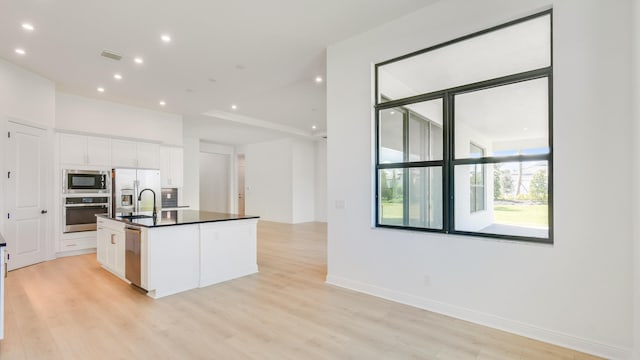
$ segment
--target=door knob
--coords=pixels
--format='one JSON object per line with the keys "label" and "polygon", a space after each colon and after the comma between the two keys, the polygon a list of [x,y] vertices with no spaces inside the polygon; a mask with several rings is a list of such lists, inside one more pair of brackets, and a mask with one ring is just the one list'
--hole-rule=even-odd
{"label": "door knob", "polygon": [[41,210],[41,214],[47,214],[48,211],[46,210]]}

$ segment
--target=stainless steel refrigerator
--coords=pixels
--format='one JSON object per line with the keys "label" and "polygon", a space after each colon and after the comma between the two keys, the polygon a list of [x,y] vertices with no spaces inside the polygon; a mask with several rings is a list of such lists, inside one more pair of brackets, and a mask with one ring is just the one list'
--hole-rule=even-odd
{"label": "stainless steel refrigerator", "polygon": [[153,195],[150,191],[146,191],[142,194],[141,201],[137,201],[141,191],[147,188],[153,190],[156,194],[155,198],[157,211],[161,210],[161,179],[159,170],[139,169],[129,169],[119,168],[112,170],[112,207],[111,216],[118,214],[128,214],[148,211],[150,213],[153,209]]}

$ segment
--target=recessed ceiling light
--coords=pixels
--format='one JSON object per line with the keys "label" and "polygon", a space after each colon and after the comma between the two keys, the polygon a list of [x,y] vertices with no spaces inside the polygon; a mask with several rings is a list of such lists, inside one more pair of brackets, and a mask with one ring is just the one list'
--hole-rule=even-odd
{"label": "recessed ceiling light", "polygon": [[237,105],[233,104],[232,106],[231,104],[231,109],[236,110],[237,109]]}
{"label": "recessed ceiling light", "polygon": [[24,29],[28,31],[33,31],[35,29],[33,25],[29,23],[23,23],[22,22],[21,27]]}
{"label": "recessed ceiling light", "polygon": [[102,87],[98,87],[97,90],[98,92],[102,93],[106,90]]}
{"label": "recessed ceiling light", "polygon": [[395,111],[391,111],[390,114],[391,115],[395,115]]}
{"label": "recessed ceiling light", "polygon": [[26,53],[27,52],[23,49],[21,48],[17,48],[13,51],[16,51],[14,52],[20,55],[25,55]]}
{"label": "recessed ceiling light", "polygon": [[311,128],[313,129],[311,130],[316,130],[317,128],[316,124],[315,126],[314,124]]}
{"label": "recessed ceiling light", "polygon": [[116,74],[113,75],[114,78],[118,80],[122,80],[122,78],[123,78],[121,74],[116,73]]}
{"label": "recessed ceiling light", "polygon": [[528,128],[526,127],[522,129],[525,131],[528,131]]}
{"label": "recessed ceiling light", "polygon": [[135,57],[134,60],[135,63],[139,64],[143,64],[144,62],[144,60],[140,57]]}
{"label": "recessed ceiling light", "polygon": [[172,42],[171,41],[171,37],[169,35],[165,34],[161,36],[161,40],[166,43]]}
{"label": "recessed ceiling light", "polygon": [[317,83],[321,83],[323,82],[323,78],[321,76],[317,76],[315,79],[316,84]]}
{"label": "recessed ceiling light", "polygon": [[161,100],[160,102],[159,100],[159,105],[161,106],[165,106],[166,104],[166,102]]}

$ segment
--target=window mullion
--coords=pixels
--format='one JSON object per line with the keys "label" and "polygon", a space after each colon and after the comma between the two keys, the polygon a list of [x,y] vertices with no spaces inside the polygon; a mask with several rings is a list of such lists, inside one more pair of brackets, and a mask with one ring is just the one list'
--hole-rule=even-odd
{"label": "window mullion", "polygon": [[451,120],[453,115],[453,95],[450,93],[445,93],[443,99],[443,158],[444,162],[443,171],[443,230],[448,233],[453,227],[453,189],[453,168],[451,160],[453,153],[452,142],[453,144],[453,131],[452,127],[453,123]]}
{"label": "window mullion", "polygon": [[[408,227],[409,224],[409,169],[405,168],[403,170],[403,224]],[[404,109],[403,114],[403,161],[408,164],[410,157],[409,132],[409,111]]]}

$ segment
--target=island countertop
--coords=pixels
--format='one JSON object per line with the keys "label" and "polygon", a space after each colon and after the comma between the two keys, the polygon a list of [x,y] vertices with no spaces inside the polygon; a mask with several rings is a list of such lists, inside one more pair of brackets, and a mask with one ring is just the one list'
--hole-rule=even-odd
{"label": "island countertop", "polygon": [[[237,220],[252,219],[257,219],[259,216],[233,214],[193,210],[186,210],[167,210],[160,211],[155,219],[151,218],[143,218],[129,219],[121,217],[120,214],[116,214],[116,217],[111,217],[107,215],[97,215],[95,217],[118,221],[127,224],[151,228],[156,227],[183,225]],[[140,213],[146,215],[151,215],[151,212]]]}

